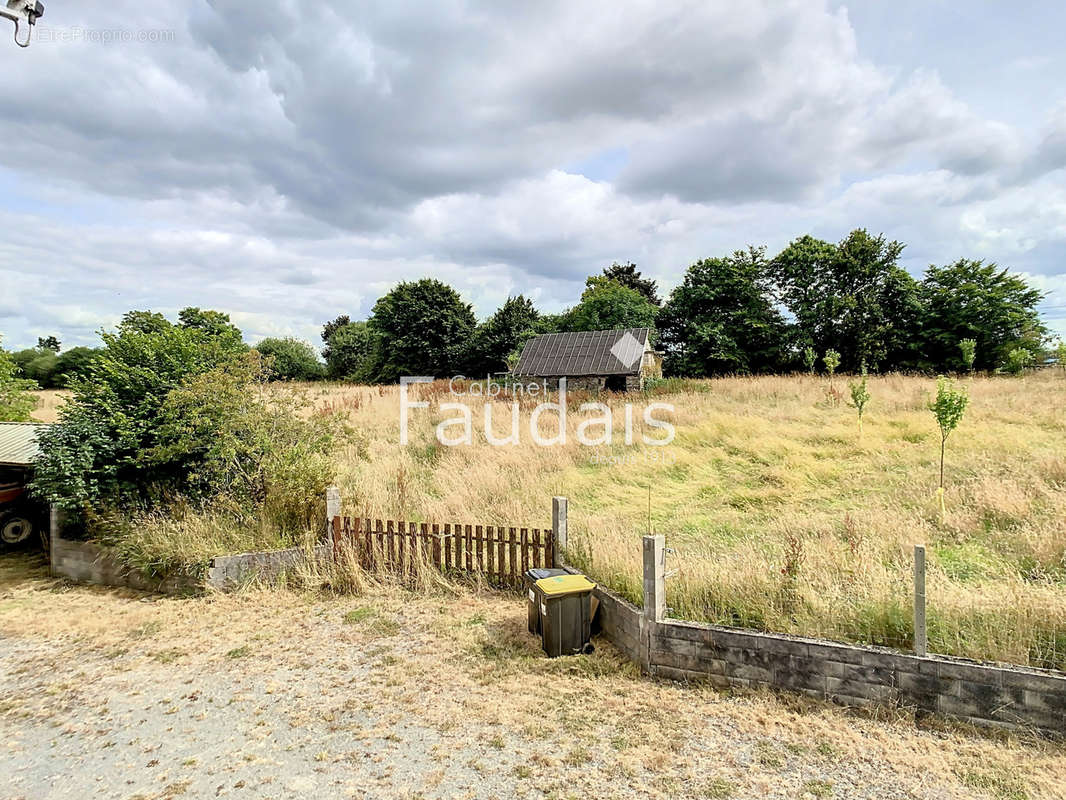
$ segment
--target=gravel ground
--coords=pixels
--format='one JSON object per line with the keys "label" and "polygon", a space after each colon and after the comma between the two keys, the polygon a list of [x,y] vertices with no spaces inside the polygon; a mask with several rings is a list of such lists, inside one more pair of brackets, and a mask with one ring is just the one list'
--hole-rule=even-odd
{"label": "gravel ground", "polygon": [[731,694],[644,680],[605,642],[589,657],[546,660],[526,633],[523,601],[513,596],[467,592],[429,598],[382,590],[359,598],[280,590],[182,600],[68,585],[49,579],[40,561],[6,555],[0,568],[0,798],[572,798],[1060,798],[1066,795],[1064,750],[1048,743],[982,736],[954,727],[920,728],[904,715],[861,716],[810,701],[766,694]]}

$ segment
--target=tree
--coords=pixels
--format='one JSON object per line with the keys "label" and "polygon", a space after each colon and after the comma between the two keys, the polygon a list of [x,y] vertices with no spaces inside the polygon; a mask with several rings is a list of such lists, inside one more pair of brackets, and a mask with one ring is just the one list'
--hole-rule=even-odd
{"label": "tree", "polygon": [[817,351],[812,347],[807,346],[803,352],[803,361],[810,375],[814,375],[817,361]]}
{"label": "tree", "polygon": [[942,522],[946,512],[944,501],[944,467],[946,443],[949,436],[957,427],[968,404],[969,399],[964,389],[955,387],[954,383],[948,378],[942,376],[938,379],[936,397],[930,402],[929,407],[935,418],[941,434],[939,485],[937,494],[939,502]]}
{"label": "tree", "polygon": [[64,351],[59,355],[53,377],[54,384],[59,387],[67,387],[74,380],[87,377],[91,371],[91,366],[97,353],[97,349],[80,346]]}
{"label": "tree", "polygon": [[[358,381],[363,379],[372,349],[372,339],[366,322],[347,322],[337,327],[328,322],[323,331],[323,336],[326,346],[323,350],[323,355],[326,360],[326,372],[329,377],[336,380]],[[330,330],[330,336],[326,337],[326,329]]]}
{"label": "tree", "polygon": [[[641,294],[653,305],[660,306],[661,301],[657,293],[657,283],[653,280],[643,278],[636,265],[630,261],[625,264],[614,263],[603,270],[602,277],[616,282]],[[585,284],[591,288],[592,277]]]}
{"label": "tree", "polygon": [[821,352],[831,348],[840,352],[843,369],[857,371],[863,361],[884,368],[899,368],[913,365],[919,354],[915,346],[916,327],[921,311],[915,280],[896,263],[905,245],[857,228],[836,245],[806,236],[794,241],[771,261],[771,270],[778,297],[795,317],[800,336]]}
{"label": "tree", "polygon": [[48,389],[55,387],[55,374],[58,363],[58,358],[54,350],[46,348],[33,348],[15,353],[14,358],[19,367],[22,377],[32,380],[41,388]]}
{"label": "tree", "polygon": [[199,330],[212,337],[225,340],[228,346],[238,349],[243,349],[243,337],[240,329],[231,323],[229,315],[215,310],[202,310],[196,307],[187,307],[178,312],[179,325],[185,328]]}
{"label": "tree", "polygon": [[993,369],[1007,359],[1010,350],[1020,347],[1031,352],[1035,358],[1040,353],[1048,331],[1039,318],[1037,307],[1044,295],[1021,278],[992,263],[961,259],[950,266],[929,266],[918,289],[923,306],[922,336],[925,355],[938,370],[955,369],[959,363],[959,347],[962,339],[973,339],[976,344],[975,368],[983,370]]}
{"label": "tree", "polygon": [[55,353],[59,353],[61,348],[61,344],[58,338],[54,336],[49,336],[47,337],[39,337],[37,347],[40,349],[48,349]]}
{"label": "tree", "polygon": [[321,338],[325,346],[322,353],[323,357],[328,363],[330,359],[329,351],[331,339],[337,331],[341,328],[351,324],[351,318],[347,315],[339,315],[339,316],[323,325],[323,329],[321,334]]}
{"label": "tree", "polygon": [[861,440],[863,429],[863,417],[865,408],[870,401],[871,397],[868,387],[868,377],[865,365],[862,367],[860,379],[856,381],[849,381],[849,387],[851,398],[851,404],[857,411],[858,418],[859,436]]}
{"label": "tree", "polygon": [[1026,369],[1033,365],[1034,358],[1032,352],[1027,349],[1019,347],[1009,351],[1005,360],[1001,368],[1002,371],[1015,376],[1021,375]]}
{"label": "tree", "polygon": [[1066,376],[1066,339],[1059,339],[1056,347],[1054,351],[1056,362]]}
{"label": "tree", "polygon": [[18,367],[8,352],[0,349],[0,421],[21,422],[29,420],[30,415],[37,405],[37,399],[31,392],[38,387],[33,381],[18,377]]}
{"label": "tree", "polygon": [[531,300],[519,295],[507,299],[499,309],[483,323],[479,325],[474,333],[470,348],[468,364],[471,375],[490,374],[508,369],[508,359],[519,352],[526,341],[537,333],[537,325],[540,317]]}
{"label": "tree", "polygon": [[254,349],[267,359],[268,365],[267,370],[271,378],[277,380],[302,381],[311,381],[322,377],[323,368],[313,347],[307,342],[291,337],[284,338],[265,338],[256,345]]}
{"label": "tree", "polygon": [[772,371],[780,366],[784,357],[787,325],[772,304],[767,285],[768,275],[763,249],[753,247],[722,258],[705,259],[690,266],[681,285],[676,288],[658,315],[659,342],[666,354],[666,367],[670,373],[689,376]]}
{"label": "tree", "polygon": [[959,346],[963,365],[969,373],[972,373],[976,355],[976,350],[977,344],[975,339],[960,339]]}
{"label": "tree", "polygon": [[72,379],[73,398],[60,410],[60,422],[39,435],[41,453],[35,465],[35,487],[48,500],[74,512],[95,503],[116,506],[136,504],[148,507],[163,500],[174,487],[180,487],[187,477],[181,470],[152,462],[149,454],[159,445],[160,412],[168,394],[192,376],[205,373],[239,356],[246,349],[227,336],[213,336],[200,329],[173,324],[160,315],[142,311],[126,314],[115,332],[100,332],[104,345],[90,363],[88,376]]}
{"label": "tree", "polygon": [[823,358],[823,362],[826,368],[831,385],[836,371],[841,362],[841,356],[835,349],[828,349]]}
{"label": "tree", "polygon": [[470,305],[463,302],[457,291],[437,280],[428,278],[413,282],[403,282],[377,301],[367,322],[372,339],[372,350],[367,370],[368,377],[379,382],[395,382],[402,376],[430,375],[441,376],[458,374],[463,368],[469,340],[476,326],[476,319]]}
{"label": "tree", "polygon": [[614,330],[628,328],[651,328],[655,326],[655,320],[658,309],[640,292],[601,276],[592,276],[588,281],[580,303],[564,313],[561,321],[562,331]]}

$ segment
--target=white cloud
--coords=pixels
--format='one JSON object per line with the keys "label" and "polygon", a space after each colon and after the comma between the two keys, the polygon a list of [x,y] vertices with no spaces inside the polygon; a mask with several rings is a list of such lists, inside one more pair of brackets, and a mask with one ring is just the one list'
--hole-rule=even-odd
{"label": "white cloud", "polygon": [[[1066,230],[1061,170],[1066,164],[1066,105],[1056,106],[1038,131],[1013,122],[1034,113],[1006,94],[996,119],[980,114],[963,99],[965,86],[943,78],[935,49],[913,53],[917,69],[888,68],[866,55],[847,12],[824,3],[592,2],[296,5],[283,0],[197,2],[88,0],[46,17],[49,26],[174,30],[166,43],[35,43],[29,51],[8,53],[0,162],[0,327],[10,345],[56,331],[69,343],[92,341],[93,330],[137,306],[171,311],[190,304],[230,311],[252,339],[293,334],[315,342],[317,326],[338,313],[365,315],[378,295],[399,280],[433,275],[454,284],[485,316],[510,293],[524,292],[552,311],[576,300],[585,276],[614,260],[632,259],[668,288],[691,261],[754,243],[778,247],[806,231],[834,240],[860,225],[906,242],[911,269],[964,256],[988,258],[1042,277],[1056,305],[1066,305],[1062,280]],[[565,171],[605,155],[615,164],[606,180]],[[1054,56],[1018,46],[1017,64]],[[1045,94],[1060,103],[1066,99],[1053,81]]]}

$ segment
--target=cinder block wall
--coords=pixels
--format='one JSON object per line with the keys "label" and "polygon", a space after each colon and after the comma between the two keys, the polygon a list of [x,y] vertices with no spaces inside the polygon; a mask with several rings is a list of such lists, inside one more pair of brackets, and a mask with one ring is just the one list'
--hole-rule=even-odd
{"label": "cinder block wall", "polygon": [[[51,574],[81,583],[129,588],[141,591],[181,595],[201,592],[208,588],[223,591],[231,591],[257,579],[269,581],[278,577],[281,573],[295,569],[308,558],[308,553],[298,548],[279,551],[243,554],[213,558],[205,576],[171,575],[161,579],[154,579],[123,565],[98,545],[92,542],[68,540],[54,535],[51,540]],[[330,547],[323,545],[315,548],[311,557],[329,559]]]}
{"label": "cinder block wall", "polygon": [[153,579],[136,570],[124,566],[94,542],[68,540],[53,535],[51,539],[50,556],[52,574],[76,582],[130,588],[135,590],[171,594],[187,594],[202,590],[202,582],[194,577],[183,575],[172,575],[162,579]]}
{"label": "cinder block wall", "polygon": [[643,612],[600,586],[594,591],[600,602],[600,626],[603,635],[650,674],[674,680],[706,682],[719,687],[764,687],[789,690],[848,706],[885,704],[934,712],[987,727],[1041,731],[1059,736],[1066,734],[1066,674],[993,665],[939,656],[921,657],[887,650],[671,620],[651,621]]}

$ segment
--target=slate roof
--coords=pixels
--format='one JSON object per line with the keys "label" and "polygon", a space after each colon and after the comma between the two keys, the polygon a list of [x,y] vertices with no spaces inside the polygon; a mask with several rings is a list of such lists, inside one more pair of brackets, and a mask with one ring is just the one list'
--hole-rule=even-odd
{"label": "slate roof", "polygon": [[540,335],[526,342],[514,372],[516,375],[542,377],[571,376],[630,375],[639,373],[642,357],[650,332],[648,327],[617,330],[558,333]]}
{"label": "slate roof", "polygon": [[0,422],[0,464],[8,466],[30,466],[39,454],[36,438],[39,431],[44,429],[48,425],[37,423],[24,423]]}

